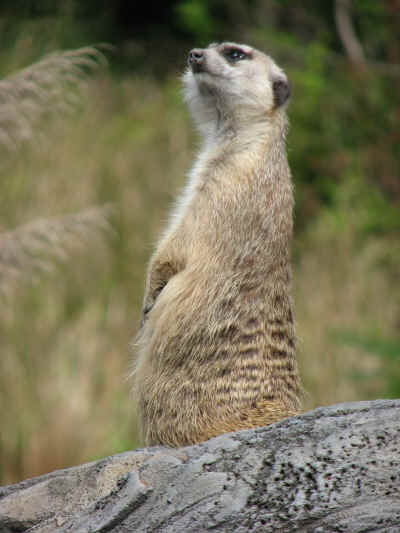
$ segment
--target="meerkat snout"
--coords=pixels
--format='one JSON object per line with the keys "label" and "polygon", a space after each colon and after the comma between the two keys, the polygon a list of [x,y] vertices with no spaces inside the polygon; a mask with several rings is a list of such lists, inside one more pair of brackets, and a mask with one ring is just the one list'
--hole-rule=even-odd
{"label": "meerkat snout", "polygon": [[201,49],[194,49],[189,52],[188,61],[189,66],[192,70],[193,73],[200,72],[201,72],[203,63],[204,63],[204,51]]}

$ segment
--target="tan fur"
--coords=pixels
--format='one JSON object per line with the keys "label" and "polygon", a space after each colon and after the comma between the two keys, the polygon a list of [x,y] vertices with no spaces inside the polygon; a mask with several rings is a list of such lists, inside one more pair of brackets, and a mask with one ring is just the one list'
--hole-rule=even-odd
{"label": "tan fur", "polygon": [[[147,445],[160,444],[178,446],[196,443],[225,432],[265,425],[299,412],[301,389],[295,355],[295,335],[290,294],[290,249],[293,200],[291,178],[285,151],[286,116],[283,104],[278,106],[273,84],[277,80],[287,83],[285,75],[268,56],[247,46],[225,43],[197,51],[202,57],[200,71],[193,73],[190,67],[184,77],[187,101],[204,139],[204,144],[170,222],[149,264],[144,302],[143,322],[137,341],[139,353],[134,374],[143,437]],[[246,58],[236,62],[228,61],[226,54],[236,47],[247,53]]]}

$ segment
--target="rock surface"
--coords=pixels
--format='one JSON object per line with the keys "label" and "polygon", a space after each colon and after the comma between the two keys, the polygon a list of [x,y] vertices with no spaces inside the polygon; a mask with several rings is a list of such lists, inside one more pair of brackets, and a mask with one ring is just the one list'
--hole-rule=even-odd
{"label": "rock surface", "polygon": [[267,427],[223,435],[196,446],[178,449],[151,448],[119,454],[99,461],[52,473],[0,489],[0,533],[28,531],[32,533],[163,532],[255,532],[354,533],[369,532],[398,533],[400,529],[400,400],[380,400],[371,402],[349,403],[318,409]]}

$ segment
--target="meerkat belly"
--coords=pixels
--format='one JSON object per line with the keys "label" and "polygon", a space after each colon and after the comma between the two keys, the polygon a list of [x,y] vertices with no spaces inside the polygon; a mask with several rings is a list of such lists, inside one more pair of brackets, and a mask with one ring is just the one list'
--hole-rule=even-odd
{"label": "meerkat belly", "polygon": [[[289,345],[289,339],[294,338],[294,333],[287,324],[286,307],[281,301],[282,312],[271,312],[273,294],[265,282],[261,288],[250,275],[241,277],[234,272],[224,276],[221,272],[210,277],[204,277],[183,271],[171,280],[159,298],[147,323],[148,347],[141,379],[141,407],[146,421],[147,441],[152,443],[163,442],[196,442],[206,430],[212,432],[216,425],[227,424],[264,402],[284,402],[287,408],[296,408],[297,387],[294,352]],[[265,421],[261,411],[256,425],[269,422],[270,411],[265,413]],[[252,423],[246,422],[242,427],[251,427]],[[239,427],[237,420],[234,427]]]}

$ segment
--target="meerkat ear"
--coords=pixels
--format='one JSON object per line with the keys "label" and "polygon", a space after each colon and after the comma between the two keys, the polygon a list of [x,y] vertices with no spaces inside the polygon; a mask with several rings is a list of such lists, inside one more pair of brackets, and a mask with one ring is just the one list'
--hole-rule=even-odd
{"label": "meerkat ear", "polygon": [[291,91],[290,85],[287,79],[283,78],[284,77],[279,77],[273,81],[272,87],[273,89],[274,101],[275,107],[279,107],[285,103],[288,99],[290,97]]}

